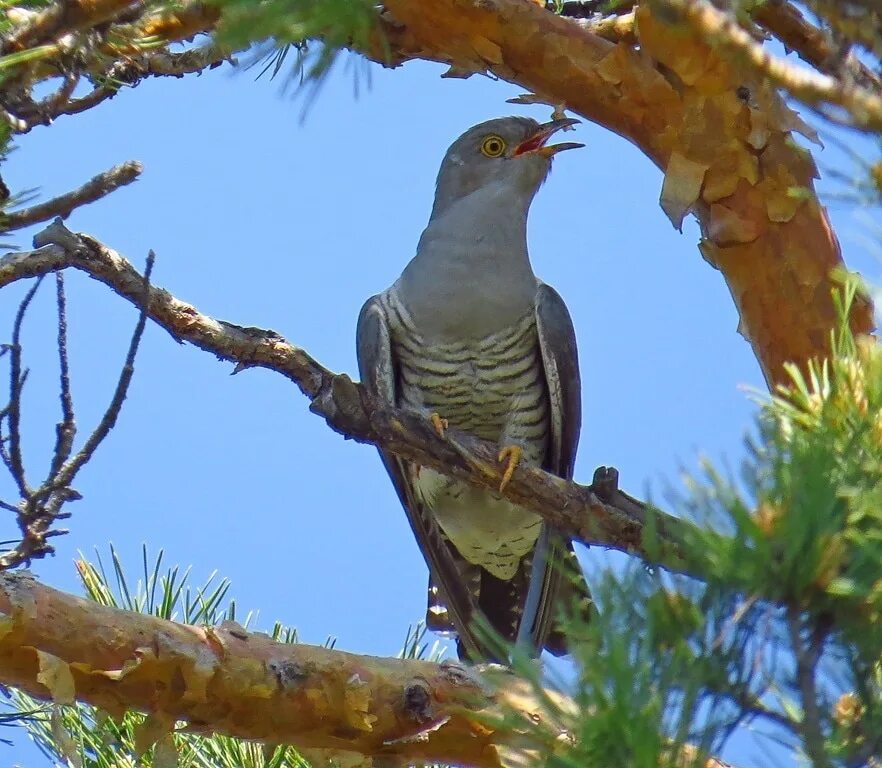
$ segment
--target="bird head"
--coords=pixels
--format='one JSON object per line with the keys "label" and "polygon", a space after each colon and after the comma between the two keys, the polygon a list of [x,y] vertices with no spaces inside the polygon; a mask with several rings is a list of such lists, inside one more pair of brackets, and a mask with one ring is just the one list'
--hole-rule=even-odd
{"label": "bird head", "polygon": [[522,194],[528,204],[548,174],[554,155],[563,150],[578,148],[585,145],[569,142],[549,145],[547,141],[557,132],[580,122],[571,118],[559,119],[541,124],[531,118],[511,116],[486,121],[469,129],[453,142],[443,159],[437,180],[434,216],[453,202],[489,185],[501,184]]}

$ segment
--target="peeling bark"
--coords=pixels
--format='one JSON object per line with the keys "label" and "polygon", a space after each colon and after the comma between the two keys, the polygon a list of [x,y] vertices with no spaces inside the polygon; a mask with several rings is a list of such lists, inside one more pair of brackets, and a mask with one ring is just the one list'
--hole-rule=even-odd
{"label": "peeling bark", "polygon": [[[61,704],[88,703],[117,718],[134,708],[150,716],[137,735],[141,749],[163,742],[179,720],[187,731],[217,733],[272,744],[289,744],[312,757],[364,754],[358,766],[396,766],[428,761],[479,768],[507,768],[542,764],[573,736],[566,729],[582,717],[573,701],[555,690],[541,689],[496,665],[466,668],[456,663],[369,657],[303,644],[283,644],[228,621],[219,626],[192,626],[102,605],[43,586],[27,572],[0,573],[0,680],[34,696]],[[682,750],[682,763],[696,759],[697,750],[687,745]],[[708,757],[705,768],[727,768],[727,764]]]}
{"label": "peeling bark", "polygon": [[[282,644],[229,622],[217,627],[190,626],[100,605],[41,585],[24,572],[0,574],[0,680],[37,697],[67,704],[76,700],[97,706],[118,718],[131,708],[147,713],[166,728],[152,728],[152,741],[158,740],[180,719],[189,731],[208,731],[272,743],[287,743],[299,748],[357,752],[370,756],[405,756],[409,760],[427,760],[489,768],[501,767],[506,749],[524,747],[522,735],[498,730],[492,722],[510,710],[536,722],[550,723],[550,713],[527,683],[501,671],[490,676],[457,664],[367,657],[314,646]],[[571,706],[565,698],[551,694],[560,707]]]}

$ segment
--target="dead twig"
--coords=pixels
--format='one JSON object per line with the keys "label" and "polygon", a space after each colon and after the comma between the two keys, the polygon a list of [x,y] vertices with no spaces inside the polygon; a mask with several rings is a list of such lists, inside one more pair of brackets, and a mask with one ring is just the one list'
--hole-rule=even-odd
{"label": "dead twig", "polygon": [[58,326],[57,344],[59,356],[59,382],[62,419],[56,426],[56,442],[47,482],[56,476],[61,467],[71,454],[76,432],[76,428],[70,381],[67,341],[67,324],[66,301],[63,272],[56,272],[56,287]]}
{"label": "dead twig", "polygon": [[128,161],[97,175],[77,189],[23,210],[4,214],[0,220],[0,231],[6,232],[18,229],[57,217],[65,218],[75,209],[94,202],[106,196],[123,186],[130,184],[138,178],[144,168],[139,162]]}
{"label": "dead twig", "polygon": [[[27,311],[42,282],[43,276],[40,276],[26,294],[20,305],[14,320],[11,344],[6,348],[10,357],[10,366],[9,385],[10,397],[8,405],[4,409],[5,420],[8,424],[8,449],[4,450],[3,459],[23,498],[29,494],[22,457],[20,424],[22,392],[27,378],[27,372],[22,366],[21,330]],[[0,444],[4,441],[1,429],[0,431]]]}
{"label": "dead twig", "polygon": [[143,280],[143,291],[141,301],[141,310],[136,327],[133,333],[125,360],[111,400],[100,421],[76,455],[61,466],[54,479],[55,484],[67,487],[71,484],[77,473],[92,457],[96,449],[107,436],[116,423],[134,373],[134,363],[144,332],[148,315],[147,310],[149,303],[150,281],[155,260],[155,254],[151,249],[147,257]]}
{"label": "dead twig", "polygon": [[71,388],[67,340],[67,306],[63,278],[59,273],[56,277],[56,300],[58,319],[59,388],[62,416],[56,427],[56,439],[48,475],[41,486],[31,489],[26,480],[21,450],[20,419],[21,393],[27,374],[22,370],[20,332],[26,311],[39,285],[39,281],[28,291],[16,317],[11,344],[6,348],[10,355],[10,402],[0,413],[0,426],[5,422],[9,424],[8,450],[0,433],[0,446],[3,460],[16,483],[21,498],[17,505],[0,501],[0,508],[16,513],[22,538],[15,546],[0,555],[0,571],[17,566],[54,551],[47,539],[67,532],[51,528],[57,520],[69,517],[63,505],[81,497],[72,484],[78,472],[89,461],[116,423],[134,373],[134,363],[146,325],[151,276],[155,257],[151,250],[141,279],[140,300],[141,311],[112,398],[102,417],[81,448],[71,457],[77,429]]}

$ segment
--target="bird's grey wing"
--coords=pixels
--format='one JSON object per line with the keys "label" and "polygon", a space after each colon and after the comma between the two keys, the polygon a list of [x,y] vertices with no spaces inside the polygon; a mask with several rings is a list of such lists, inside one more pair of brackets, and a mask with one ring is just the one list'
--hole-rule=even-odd
{"label": "bird's grey wing", "polygon": [[[572,478],[581,426],[581,387],[575,333],[570,315],[560,295],[551,287],[540,283],[537,289],[535,308],[538,337],[549,400],[551,429],[548,454],[544,469],[568,480]],[[530,583],[524,609],[523,632],[519,632],[519,641],[528,634],[536,648],[544,647],[556,654],[565,653],[565,644],[554,623],[561,598],[591,601],[588,589],[571,544],[544,523],[532,558]]]}
{"label": "bird's grey wing", "polygon": [[[456,631],[461,645],[474,657],[479,657],[482,646],[470,628],[476,609],[472,596],[463,580],[449,543],[425,506],[419,501],[410,481],[410,473],[407,463],[382,448],[378,448],[383,463],[391,479],[406,514],[415,538],[429,569],[432,580],[441,592],[441,600]],[[368,392],[378,399],[391,405],[398,405],[398,379],[387,316],[379,297],[374,296],[365,303],[359,316],[357,328],[357,356],[361,381]]]}
{"label": "bird's grey wing", "polygon": [[557,475],[568,479],[572,478],[581,426],[581,385],[575,332],[571,318],[562,298],[552,287],[540,283],[536,297],[536,309],[537,329],[546,382],[549,394],[552,438],[550,444],[551,449],[547,469]]}

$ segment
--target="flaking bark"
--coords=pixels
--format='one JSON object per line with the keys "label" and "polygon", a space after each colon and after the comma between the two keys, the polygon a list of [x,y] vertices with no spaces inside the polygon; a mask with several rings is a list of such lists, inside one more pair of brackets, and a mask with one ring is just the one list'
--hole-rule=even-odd
{"label": "flaking bark", "polygon": [[[571,737],[566,725],[580,718],[573,701],[553,690],[541,690],[498,666],[465,668],[457,663],[371,657],[303,644],[283,644],[228,621],[219,626],[192,626],[102,605],[43,586],[26,572],[0,573],[0,680],[36,697],[66,704],[78,701],[96,706],[116,718],[133,709],[151,716],[141,746],[146,749],[169,733],[179,720],[189,732],[212,732],[268,743],[292,745],[312,756],[357,753],[368,758],[360,766],[402,766],[425,761],[479,768],[508,768],[540,764]],[[705,762],[706,768],[727,768],[712,757]],[[687,746],[682,749],[682,759],[694,758],[694,749]]]}
{"label": "flaking bark", "polygon": [[[479,675],[456,664],[368,657],[313,646],[281,644],[229,622],[217,627],[190,626],[104,606],[41,585],[25,573],[0,573],[0,679],[34,696],[67,705],[76,700],[96,706],[117,717],[134,708],[169,726],[182,719],[190,732],[202,730],[307,749],[355,751],[368,756],[406,756],[408,760],[436,760],[451,764],[495,768],[503,766],[506,749],[523,748],[522,737],[496,728],[492,720],[510,711],[547,724],[551,715],[526,683],[509,674]],[[564,698],[556,696],[559,706],[571,706]]]}

